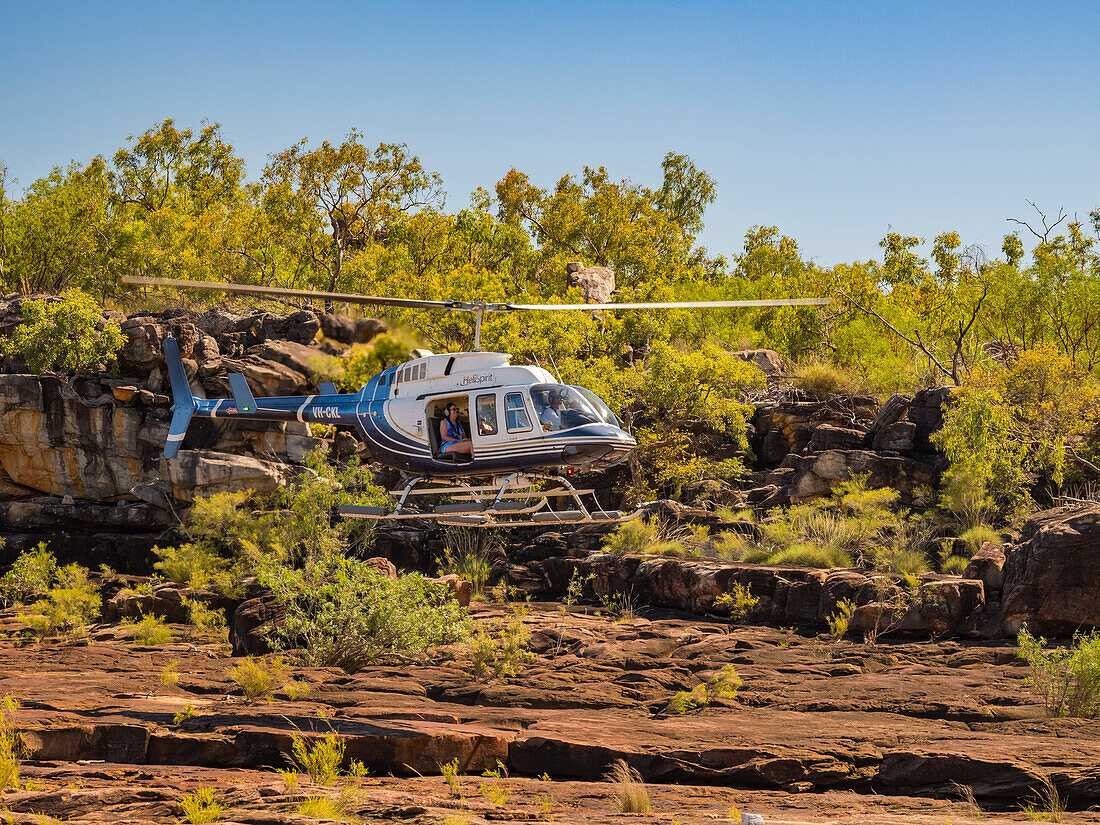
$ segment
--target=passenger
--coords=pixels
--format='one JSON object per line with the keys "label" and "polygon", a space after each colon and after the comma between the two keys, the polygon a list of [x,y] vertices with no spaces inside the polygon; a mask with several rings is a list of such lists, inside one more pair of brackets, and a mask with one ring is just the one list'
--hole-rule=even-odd
{"label": "passenger", "polygon": [[440,422],[441,449],[445,453],[455,453],[472,454],[472,442],[468,436],[464,427],[458,420],[459,408],[455,403],[449,403],[445,410],[445,420]]}
{"label": "passenger", "polygon": [[543,425],[544,431],[548,432],[562,429],[561,420],[561,399],[558,391],[551,391],[549,394],[549,406],[544,407],[539,414],[540,421]]}

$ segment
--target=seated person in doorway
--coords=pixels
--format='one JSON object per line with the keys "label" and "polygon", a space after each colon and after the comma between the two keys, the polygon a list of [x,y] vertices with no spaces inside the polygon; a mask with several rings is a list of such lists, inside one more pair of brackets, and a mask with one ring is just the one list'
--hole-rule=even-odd
{"label": "seated person in doorway", "polygon": [[460,410],[457,404],[449,403],[445,409],[445,420],[440,422],[441,449],[445,453],[450,452],[457,453],[472,454],[472,442],[468,436],[464,427],[458,419]]}
{"label": "seated person in doorway", "polygon": [[549,394],[549,406],[544,407],[539,414],[539,418],[544,430],[548,432],[561,429],[561,400],[559,392],[553,391]]}

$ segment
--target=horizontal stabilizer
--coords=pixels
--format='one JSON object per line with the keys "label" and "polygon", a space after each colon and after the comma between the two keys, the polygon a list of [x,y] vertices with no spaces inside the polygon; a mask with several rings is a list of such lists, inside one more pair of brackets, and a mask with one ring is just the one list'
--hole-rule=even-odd
{"label": "horizontal stabilizer", "polygon": [[163,454],[163,458],[172,459],[178,453],[196,405],[184,369],[176,340],[170,336],[163,341],[163,346],[173,398],[173,414]]}
{"label": "horizontal stabilizer", "polygon": [[319,384],[319,393],[322,395],[336,395],[338,392],[334,384],[329,382],[323,382]]}
{"label": "horizontal stabilizer", "polygon": [[239,413],[245,413],[254,412],[257,406],[253,395],[243,375],[239,373],[231,373],[228,377],[235,405]]}

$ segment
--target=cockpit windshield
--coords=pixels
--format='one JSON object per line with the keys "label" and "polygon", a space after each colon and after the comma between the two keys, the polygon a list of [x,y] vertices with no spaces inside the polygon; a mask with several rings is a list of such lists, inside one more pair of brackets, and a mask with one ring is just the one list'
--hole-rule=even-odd
{"label": "cockpit windshield", "polygon": [[539,420],[544,431],[562,430],[593,423],[607,423],[617,426],[617,421],[605,404],[589,391],[584,388],[557,384],[535,384],[530,387],[530,393]]}

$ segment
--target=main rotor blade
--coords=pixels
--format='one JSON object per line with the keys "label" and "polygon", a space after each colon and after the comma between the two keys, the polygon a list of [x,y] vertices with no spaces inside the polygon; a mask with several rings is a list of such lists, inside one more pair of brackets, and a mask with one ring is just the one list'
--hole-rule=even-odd
{"label": "main rotor blade", "polygon": [[823,298],[794,298],[790,299],[769,299],[718,301],[661,302],[629,303],[533,304],[510,304],[510,308],[516,310],[549,311],[582,310],[619,310],[664,309],[721,308],[739,308],[789,306],[821,306],[831,304],[833,299]]}
{"label": "main rotor blade", "polygon": [[198,289],[262,297],[298,298],[350,303],[432,309],[453,309],[452,302],[395,298],[346,293],[328,292],[212,282],[130,276],[119,277],[119,282],[124,284]]}

